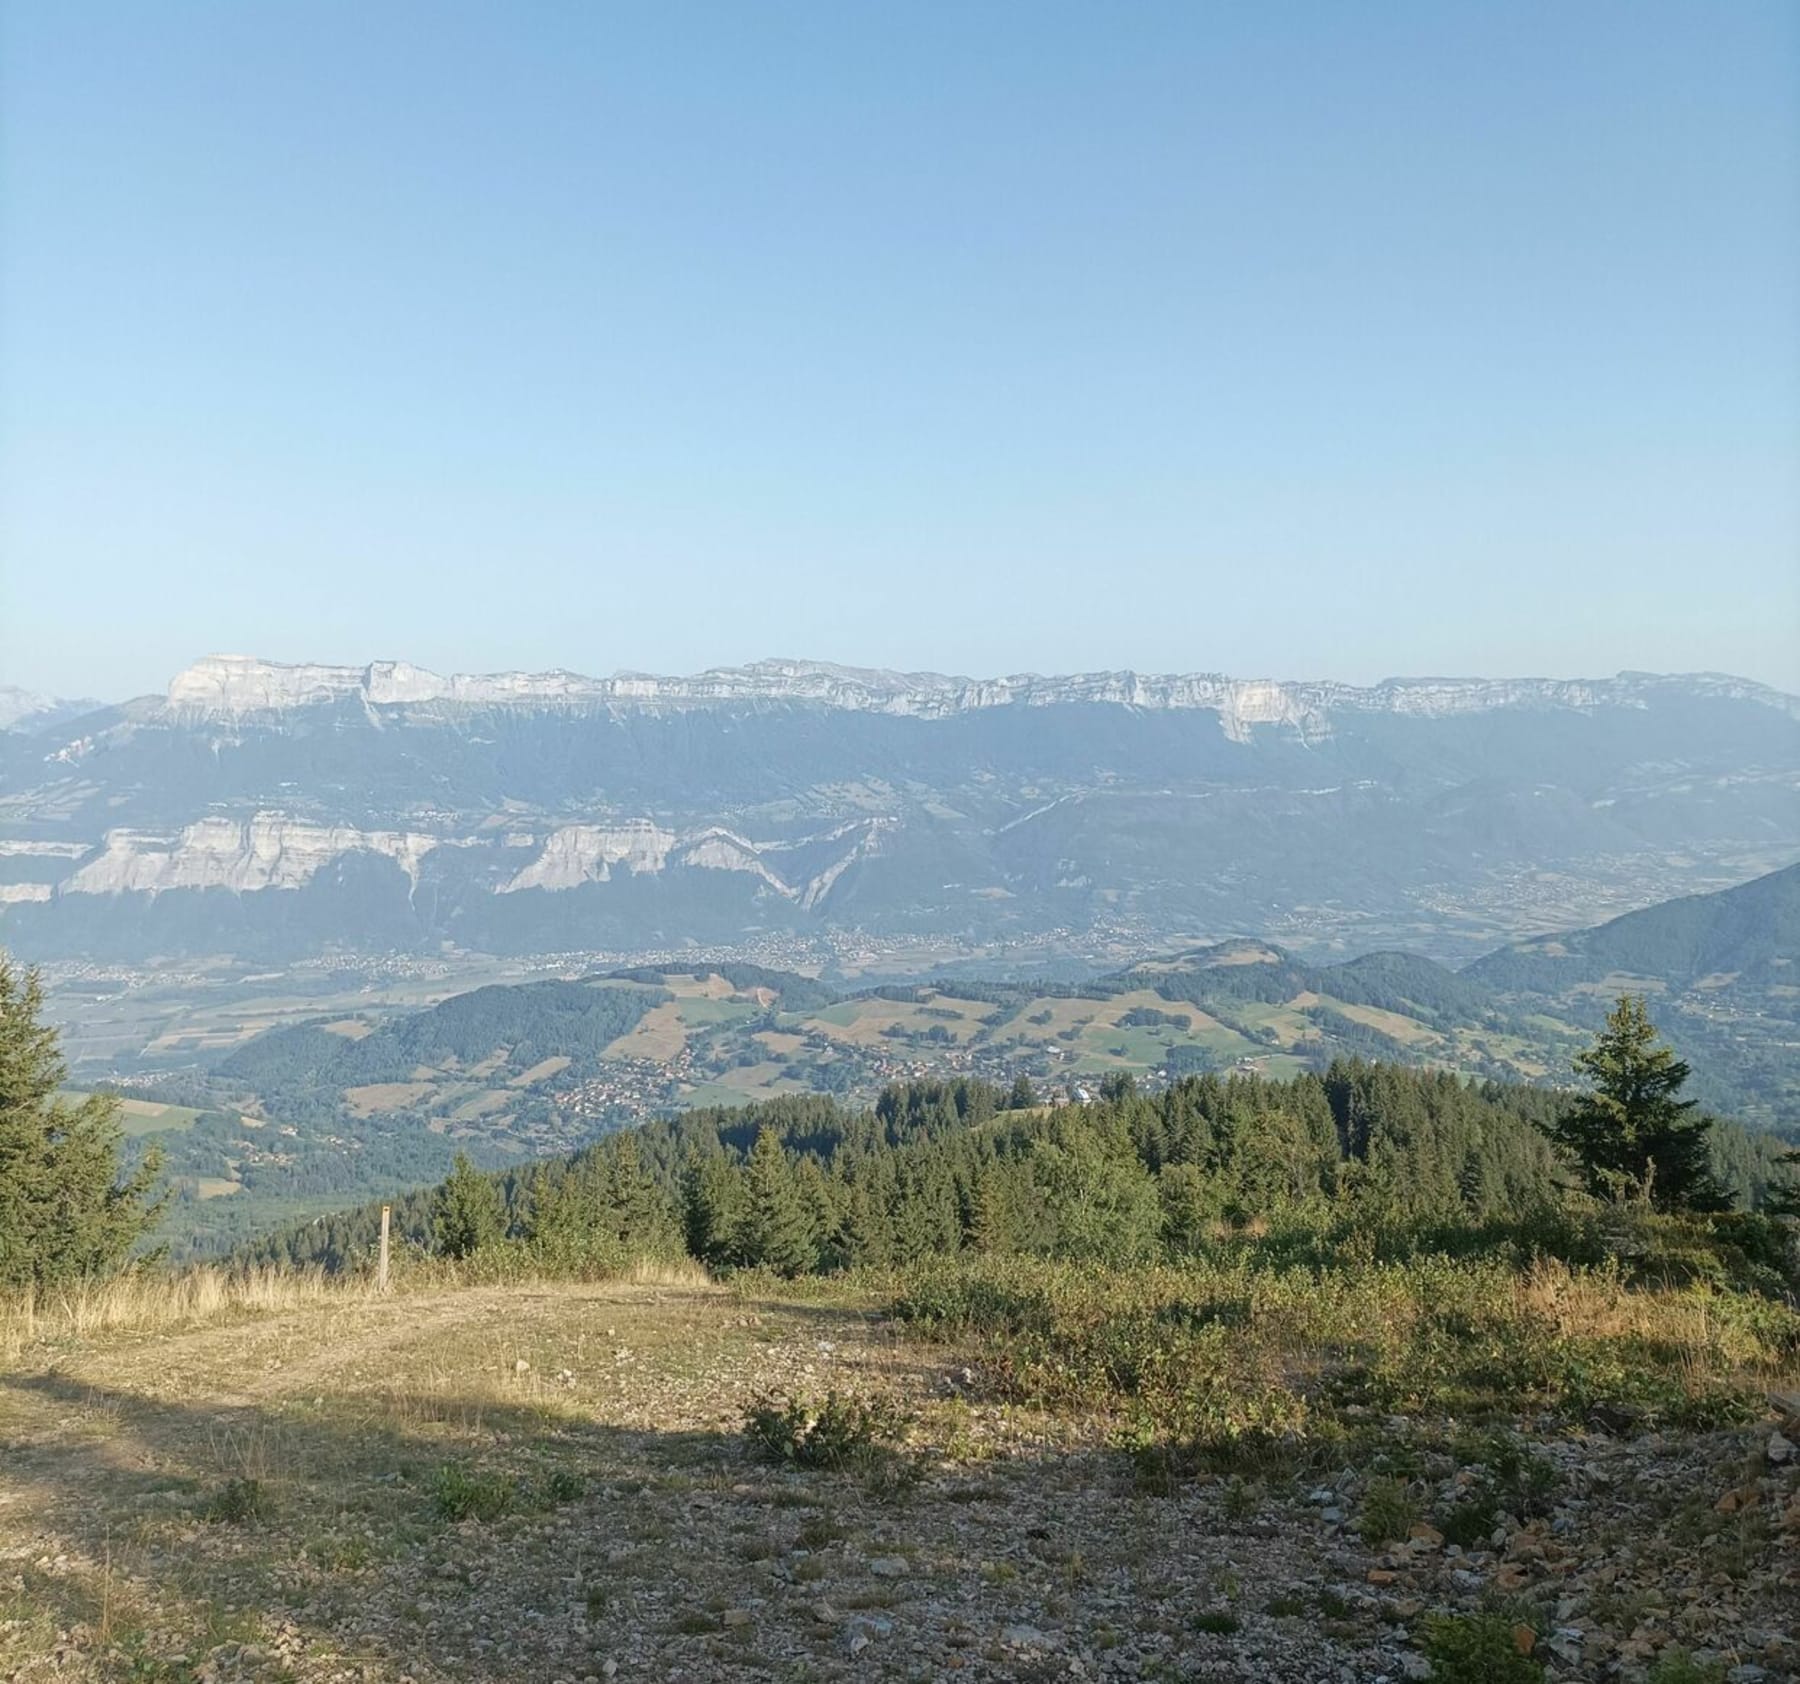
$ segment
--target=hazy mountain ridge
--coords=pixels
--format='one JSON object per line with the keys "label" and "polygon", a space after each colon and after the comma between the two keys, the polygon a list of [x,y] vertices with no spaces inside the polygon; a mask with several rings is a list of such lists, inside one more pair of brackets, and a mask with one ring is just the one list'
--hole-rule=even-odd
{"label": "hazy mountain ridge", "polygon": [[819,662],[774,659],[682,677],[627,672],[600,679],[566,671],[443,676],[401,660],[376,661],[364,667],[276,663],[244,656],[211,656],[195,663],[171,680],[165,706],[178,715],[231,718],[355,699],[375,709],[437,703],[458,707],[656,707],[768,701],[817,703],[836,708],[931,718],[978,708],[1099,702],[1153,709],[1202,709],[1217,712],[1227,735],[1236,736],[1252,724],[1286,724],[1326,731],[1333,711],[1374,711],[1426,716],[1520,705],[1579,707],[1638,704],[1665,687],[1770,706],[1800,718],[1800,699],[1747,680],[1716,674],[1662,676],[1630,673],[1595,680],[1430,678],[1394,678],[1371,686],[1233,678],[1216,673],[1149,674],[1121,671],[1052,676],[1029,674],[980,679],[934,673],[864,669]]}
{"label": "hazy mountain ridge", "polygon": [[44,695],[14,686],[0,684],[0,731],[38,732],[51,729],[70,720],[101,709],[106,705],[92,698],[68,698]]}
{"label": "hazy mountain ridge", "polygon": [[77,735],[0,733],[0,938],[27,956],[124,959],[229,953],[276,962],[330,951],[641,952],[693,942],[746,944],[823,931],[940,936],[971,947],[1050,933],[1080,953],[1095,930],[1123,931],[1142,950],[1238,932],[1269,933],[1297,948],[1407,946],[1453,959],[1620,903],[1743,878],[1800,854],[1800,701],[1740,679],[1630,675],[1592,682],[1403,680],[1369,688],[1118,674],[975,681],[777,661],[679,680],[548,675],[446,680],[404,664],[294,667],[213,657],[176,678],[168,698],[145,698],[83,717]]}

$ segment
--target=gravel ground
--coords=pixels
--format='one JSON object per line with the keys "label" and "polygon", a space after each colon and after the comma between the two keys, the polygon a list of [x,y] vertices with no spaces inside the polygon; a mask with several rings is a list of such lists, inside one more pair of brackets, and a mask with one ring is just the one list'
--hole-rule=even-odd
{"label": "gravel ground", "polygon": [[[1139,1493],[1106,1421],[1053,1418],[988,1401],[961,1353],[922,1345],[853,1306],[753,1299],[725,1289],[610,1286],[476,1290],[343,1303],[172,1335],[115,1338],[35,1353],[0,1375],[0,1677],[12,1680],[343,1680],[830,1679],[1258,1679],[1356,1683],[1427,1675],[1413,1637],[1429,1612],[1486,1610],[1507,1617],[1555,1678],[1634,1679],[1673,1645],[1716,1660],[1735,1684],[1800,1678],[1800,1400],[1778,1400],[1754,1429],[1683,1439],[1545,1435],[1555,1492],[1530,1519],[1500,1513],[1492,1536],[1460,1551],[1421,1518],[1401,1543],[1375,1548],[1358,1536],[1366,1479],[1350,1472],[1296,1482],[1188,1485],[1163,1498]],[[757,1460],[739,1430],[750,1397],[838,1388],[893,1397],[910,1420],[902,1450],[856,1472],[810,1472]],[[1410,1461],[1423,1515],[1439,1514],[1481,1476],[1427,1445]]]}

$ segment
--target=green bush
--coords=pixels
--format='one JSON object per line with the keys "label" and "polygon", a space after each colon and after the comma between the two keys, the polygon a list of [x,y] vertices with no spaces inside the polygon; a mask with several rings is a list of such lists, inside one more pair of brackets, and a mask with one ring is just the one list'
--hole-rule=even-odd
{"label": "green bush", "polygon": [[486,1524],[510,1512],[515,1503],[516,1489],[512,1482],[498,1475],[476,1473],[458,1464],[448,1463],[441,1466],[433,1477],[431,1491],[435,1507],[444,1519],[455,1522],[471,1518]]}
{"label": "green bush", "polygon": [[1440,1684],[1542,1684],[1546,1674],[1542,1665],[1520,1651],[1508,1621],[1496,1616],[1437,1616],[1426,1623],[1423,1648],[1432,1665],[1432,1678]]}
{"label": "green bush", "polygon": [[569,1469],[556,1469],[549,1474],[540,1487],[542,1498],[546,1506],[558,1506],[577,1501],[585,1494],[586,1484],[585,1477],[579,1473]]}
{"label": "green bush", "polygon": [[1379,1479],[1371,1481],[1365,1493],[1358,1521],[1358,1529],[1365,1543],[1377,1547],[1404,1539],[1420,1517],[1419,1503],[1407,1483],[1396,1479]]}

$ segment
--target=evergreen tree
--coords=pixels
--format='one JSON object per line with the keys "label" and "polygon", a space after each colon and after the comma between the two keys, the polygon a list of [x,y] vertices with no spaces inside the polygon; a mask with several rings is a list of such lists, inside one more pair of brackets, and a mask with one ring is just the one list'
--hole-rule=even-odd
{"label": "evergreen tree", "polygon": [[797,1186],[794,1171],[775,1128],[760,1129],[746,1165],[747,1203],[742,1228],[742,1258],[749,1265],[766,1267],[790,1278],[814,1269],[818,1261],[818,1245],[811,1214]]}
{"label": "evergreen tree", "polygon": [[1710,1170],[1708,1138],[1713,1119],[1696,1113],[1696,1102],[1677,1098],[1691,1067],[1660,1042],[1641,997],[1622,995],[1592,1047],[1577,1055],[1575,1067],[1594,1084],[1553,1123],[1549,1136],[1572,1159],[1588,1191],[1602,1198],[1649,1203],[1658,1210],[1721,1210],[1727,1203]]}
{"label": "evergreen tree", "polygon": [[1016,1076],[1007,1101],[1006,1108],[1013,1111],[1034,1109],[1039,1103],[1038,1096],[1028,1075],[1022,1072]]}
{"label": "evergreen tree", "polygon": [[746,1199],[742,1172],[719,1148],[715,1138],[709,1151],[696,1148],[689,1153],[682,1180],[682,1223],[687,1250],[693,1257],[710,1267],[723,1268],[742,1261],[740,1245]]}
{"label": "evergreen tree", "polygon": [[1766,1215],[1800,1219],[1800,1148],[1790,1148],[1776,1160],[1776,1170],[1783,1172],[1778,1180],[1772,1177],[1764,1192],[1760,1205],[1761,1212]]}
{"label": "evergreen tree", "polygon": [[673,1214],[664,1191],[644,1167],[634,1130],[618,1133],[605,1147],[604,1220],[609,1240],[623,1257],[662,1256],[679,1250]]}
{"label": "evergreen tree", "polygon": [[850,1180],[843,1224],[843,1250],[847,1266],[854,1268],[886,1269],[893,1264],[895,1249],[894,1231],[885,1195],[885,1182],[865,1170]]}
{"label": "evergreen tree", "polygon": [[0,1288],[49,1287],[118,1268],[160,1213],[161,1201],[151,1196],[161,1160],[152,1152],[133,1174],[121,1180],[119,1106],[115,1096],[96,1093],[77,1105],[56,1097],[66,1073],[55,1030],[42,1021],[42,989],[35,970],[18,971],[0,954]]}
{"label": "evergreen tree", "polygon": [[500,1194],[492,1181],[473,1167],[465,1153],[457,1152],[451,1172],[439,1190],[432,1227],[440,1253],[454,1259],[467,1258],[500,1240],[505,1222]]}

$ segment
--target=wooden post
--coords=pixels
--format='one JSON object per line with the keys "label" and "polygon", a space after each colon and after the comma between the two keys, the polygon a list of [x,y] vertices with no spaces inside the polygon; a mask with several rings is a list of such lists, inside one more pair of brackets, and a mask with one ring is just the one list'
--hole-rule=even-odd
{"label": "wooden post", "polygon": [[380,1231],[380,1244],[377,1287],[379,1292],[386,1293],[389,1289],[390,1206],[384,1203],[381,1208]]}

